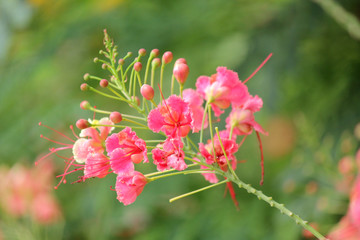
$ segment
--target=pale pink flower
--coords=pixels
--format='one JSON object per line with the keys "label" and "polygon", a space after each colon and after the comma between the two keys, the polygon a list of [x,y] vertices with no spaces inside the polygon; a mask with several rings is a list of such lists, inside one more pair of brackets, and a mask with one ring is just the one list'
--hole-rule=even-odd
{"label": "pale pink flower", "polygon": [[159,147],[152,150],[152,152],[155,166],[156,164],[157,166],[157,170],[159,171],[163,171],[172,168],[181,171],[187,168],[187,166],[184,160],[185,155],[182,149],[183,148],[183,144],[179,138],[173,138],[175,139],[168,138],[164,143],[158,146]]}
{"label": "pale pink flower", "polygon": [[[201,130],[203,117],[204,115],[204,108],[202,107],[203,103],[203,99],[201,97],[198,92],[197,92],[193,89],[185,89],[183,92],[183,100],[189,104],[190,111],[192,115],[192,120],[191,124],[193,131],[193,132],[197,132]],[[203,129],[205,129],[208,124],[206,116],[205,119]]]}
{"label": "pale pink flower", "polygon": [[61,215],[60,209],[58,204],[53,196],[47,193],[40,193],[42,194],[37,194],[33,200],[31,206],[31,214],[35,221],[36,221],[41,224],[51,224],[59,220]]}
{"label": "pale pink flower", "polygon": [[267,135],[267,132],[263,130],[260,124],[255,121],[254,112],[259,111],[263,105],[262,99],[257,96],[254,97],[250,96],[246,102],[242,106],[238,107],[234,107],[229,116],[226,120],[226,127],[229,132],[233,127],[233,134],[238,135],[248,135],[252,133],[253,129],[258,132]]}
{"label": "pale pink flower", "polygon": [[224,111],[220,109],[227,109],[232,103],[234,107],[235,106],[239,106],[245,103],[249,95],[247,87],[239,79],[237,73],[227,69],[226,67],[217,67],[217,73],[210,77],[202,76],[197,79],[196,85],[197,91],[204,99],[210,103],[215,114],[215,116],[220,116]]}
{"label": "pale pink flower", "polygon": [[107,118],[103,118],[99,120],[93,120],[89,122],[104,125],[110,125],[108,126],[90,127],[82,130],[79,135],[81,137],[74,144],[73,149],[72,147],[74,158],[78,163],[84,163],[86,160],[88,154],[91,153],[98,152],[103,153],[104,149],[104,145],[105,141],[109,134],[115,127],[111,127],[114,123]]}
{"label": "pale pink flower", "polygon": [[113,134],[106,139],[106,149],[110,158],[110,164],[113,171],[118,174],[120,173],[129,172],[134,170],[134,163],[148,162],[146,144],[144,140],[139,138],[136,134],[136,132],[132,131],[130,127],[127,127],[119,133]]}
{"label": "pale pink flower", "polygon": [[149,128],[155,132],[163,131],[167,136],[172,138],[179,137],[185,137],[189,132],[193,126],[191,124],[193,120],[191,114],[189,106],[186,102],[176,95],[171,95],[168,99],[163,101],[161,105],[154,109],[149,112],[148,119],[148,124]]}
{"label": "pale pink flower", "polygon": [[117,195],[117,199],[125,205],[128,205],[132,203],[136,200],[137,196],[140,195],[143,190],[144,186],[147,184],[147,180],[145,176],[141,173],[136,171],[134,171],[127,173],[123,174],[119,174],[117,177],[115,191],[116,189]]}

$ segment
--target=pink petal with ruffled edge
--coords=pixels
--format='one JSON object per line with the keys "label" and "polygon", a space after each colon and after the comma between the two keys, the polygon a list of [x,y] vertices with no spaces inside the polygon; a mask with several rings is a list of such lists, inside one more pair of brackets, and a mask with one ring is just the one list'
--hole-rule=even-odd
{"label": "pink petal with ruffled edge", "polygon": [[137,196],[140,195],[143,190],[143,189],[147,183],[147,179],[142,173],[135,171],[129,174],[119,175],[118,176],[116,182],[116,187],[115,187],[117,194],[117,199],[125,205],[128,205],[132,203],[136,200]]}
{"label": "pink petal with ruffled edge", "polygon": [[118,148],[111,152],[110,157],[110,166],[114,173],[118,174],[129,173],[134,171],[134,164],[131,159],[131,156],[124,151],[123,149],[119,148]]}
{"label": "pink petal with ruffled edge", "polygon": [[87,178],[97,177],[102,178],[106,176],[109,172],[110,166],[108,158],[103,154],[101,153],[93,153],[89,154],[85,163],[84,176],[85,180]]}

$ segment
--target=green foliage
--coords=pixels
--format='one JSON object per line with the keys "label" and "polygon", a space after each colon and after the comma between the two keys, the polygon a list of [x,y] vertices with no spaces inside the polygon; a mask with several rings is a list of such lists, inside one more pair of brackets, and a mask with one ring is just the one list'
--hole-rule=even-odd
{"label": "green foliage", "polygon": [[[275,116],[281,115],[293,122],[296,136],[290,152],[279,157],[278,161],[266,161],[264,193],[271,195],[309,221],[319,221],[320,230],[327,232],[345,212],[347,194],[339,195],[334,188],[339,175],[336,165],[343,155],[353,155],[360,143],[349,133],[360,120],[360,104],[358,100],[360,85],[360,43],[354,39],[316,4],[310,1],[268,0],[251,1],[247,0],[235,1],[208,0],[190,1],[141,0],[137,1],[114,0],[102,1],[52,1],[33,0],[25,2],[2,0],[0,4],[0,111],[1,115],[0,156],[1,164],[12,165],[17,162],[32,162],[51,145],[37,137],[41,133],[50,134],[36,125],[40,121],[70,134],[68,126],[80,118],[92,118],[91,114],[78,108],[80,101],[86,99],[100,107],[106,107],[109,102],[101,97],[79,91],[83,74],[87,72],[109,78],[98,64],[91,62],[102,47],[102,30],[106,28],[119,47],[120,56],[143,47],[149,51],[153,48],[172,51],[175,58],[186,57],[190,68],[189,79],[184,87],[193,87],[198,76],[214,74],[217,66],[227,66],[238,72],[241,80],[247,78],[270,52],[274,53],[273,57],[249,83],[250,90],[264,99],[264,112],[259,115],[259,122],[265,123]],[[64,239],[275,239],[301,239],[301,229],[279,213],[241,189],[236,191],[241,210],[237,213],[229,197],[223,198],[223,187],[218,187],[188,198],[169,204],[168,198],[205,186],[202,176],[176,176],[170,181],[158,181],[148,186],[133,205],[126,207],[119,204],[109,187],[116,181],[110,177],[100,181],[96,179],[82,184],[64,185],[56,192],[63,208],[64,222],[40,230],[56,233],[62,229]],[[248,161],[239,165],[239,175],[257,187],[260,179],[259,155],[255,137],[250,136],[237,158]],[[0,228],[5,234],[21,228],[30,240],[36,229],[20,223],[9,226],[1,217]],[[304,186],[311,181],[318,182],[319,190],[315,195],[306,195]],[[333,203],[336,214],[328,209],[316,208],[316,203],[325,198]],[[351,150],[344,153],[341,149],[343,139],[351,139]],[[358,1],[350,0],[346,2],[346,9],[360,8]],[[111,108],[130,109],[120,104]],[[291,192],[286,191],[292,183],[296,184]],[[53,160],[58,163],[61,172],[61,160]]]}

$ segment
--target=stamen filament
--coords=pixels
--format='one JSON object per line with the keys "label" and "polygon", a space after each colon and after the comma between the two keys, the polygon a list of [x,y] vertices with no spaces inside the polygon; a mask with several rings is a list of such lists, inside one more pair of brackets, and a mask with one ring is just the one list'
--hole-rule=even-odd
{"label": "stamen filament", "polygon": [[254,76],[263,66],[270,58],[272,55],[272,53],[270,53],[267,57],[258,67],[245,81],[243,81],[244,84]]}

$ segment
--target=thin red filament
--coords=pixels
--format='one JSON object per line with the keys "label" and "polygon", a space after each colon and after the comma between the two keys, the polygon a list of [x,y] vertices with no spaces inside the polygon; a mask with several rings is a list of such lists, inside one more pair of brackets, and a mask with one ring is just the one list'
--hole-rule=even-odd
{"label": "thin red filament", "polygon": [[270,53],[267,57],[259,66],[245,81],[242,82],[245,83],[253,77],[263,66],[270,58],[272,55],[272,53]]}
{"label": "thin red filament", "polygon": [[260,185],[263,185],[264,179],[264,162],[263,149],[261,140],[260,135],[258,131],[256,131],[257,138],[259,142],[259,144],[261,155],[261,178]]}

